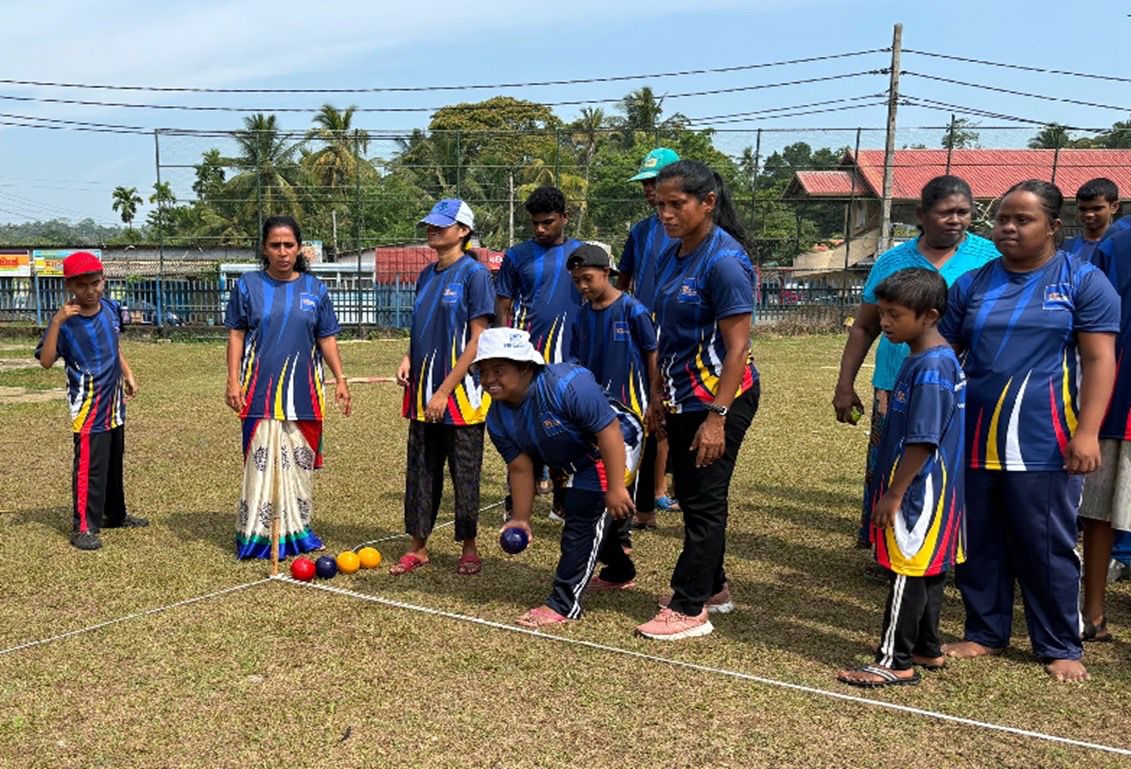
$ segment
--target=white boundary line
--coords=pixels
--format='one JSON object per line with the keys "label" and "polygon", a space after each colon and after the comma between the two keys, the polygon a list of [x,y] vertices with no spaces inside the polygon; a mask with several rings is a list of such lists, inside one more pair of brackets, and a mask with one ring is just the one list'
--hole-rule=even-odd
{"label": "white boundary line", "polygon": [[34,640],[0,650],[0,657],[23,650],[94,631],[119,623],[160,613],[175,608],[188,605],[230,593],[239,591],[271,581],[271,576],[262,579],[234,586],[192,597],[166,605],[136,612],[90,626],[56,635],[51,637]]}
{"label": "white boundary line", "polygon": [[412,604],[313,582],[305,583],[280,575],[272,578],[290,584],[354,598],[395,608],[418,612],[571,645],[583,647],[701,672],[714,674],[823,697],[866,705],[953,723],[1071,746],[1131,757],[1131,749],[1090,742],[913,707],[774,679],[631,650],[599,643],[550,634],[449,611]]}

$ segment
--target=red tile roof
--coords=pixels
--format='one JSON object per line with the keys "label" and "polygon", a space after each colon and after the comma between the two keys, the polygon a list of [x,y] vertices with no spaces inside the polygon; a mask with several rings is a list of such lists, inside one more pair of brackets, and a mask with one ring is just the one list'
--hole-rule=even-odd
{"label": "red tile roof", "polygon": [[[1016,182],[1031,178],[1054,181],[1068,198],[1085,182],[1100,175],[1110,178],[1117,184],[1123,197],[1131,199],[1131,150],[1076,149],[1050,150],[1016,149],[956,149],[951,156],[949,173],[964,178],[970,185],[977,199],[997,198]],[[947,149],[902,149],[895,152],[892,195],[895,200],[917,200],[924,185],[931,179],[947,172]],[[826,171],[800,171],[795,174],[795,182],[805,194],[816,197],[827,196],[848,197],[851,191],[852,172],[853,157],[850,151],[844,156],[841,169]],[[882,191],[884,151],[880,150],[861,150],[858,159],[858,169],[864,189],[856,193],[879,197]]]}
{"label": "red tile roof", "polygon": [[[795,175],[797,183],[805,194],[812,197],[849,197],[852,193],[854,175],[851,171],[798,171]],[[857,179],[855,195],[871,195],[862,179]]]}
{"label": "red tile roof", "polygon": [[[976,198],[985,199],[998,197],[1014,184],[1025,179],[1034,178],[1054,181],[1068,198],[1085,182],[1100,175],[1113,180],[1125,196],[1131,197],[1131,150],[1064,149],[1058,153],[1054,150],[1012,149],[963,149],[952,152],[949,173],[962,177],[970,184]],[[922,187],[932,178],[947,172],[947,149],[929,149],[925,150],[897,150],[894,157],[893,199],[918,200]],[[859,153],[859,170],[868,185],[878,196],[883,188],[883,150],[864,150]],[[849,152],[845,159],[849,164],[853,160]]]}

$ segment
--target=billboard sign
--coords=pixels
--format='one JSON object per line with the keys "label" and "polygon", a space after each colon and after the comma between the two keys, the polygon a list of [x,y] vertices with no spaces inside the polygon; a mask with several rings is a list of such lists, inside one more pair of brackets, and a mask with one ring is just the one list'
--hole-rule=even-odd
{"label": "billboard sign", "polygon": [[87,251],[102,260],[102,249],[37,249],[32,251],[32,257],[35,273],[41,276],[63,276],[63,261],[70,255],[79,251]]}

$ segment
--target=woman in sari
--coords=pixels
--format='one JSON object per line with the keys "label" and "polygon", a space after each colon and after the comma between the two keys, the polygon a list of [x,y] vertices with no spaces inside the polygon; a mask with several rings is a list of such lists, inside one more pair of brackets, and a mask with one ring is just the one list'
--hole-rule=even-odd
{"label": "woman in sari", "polygon": [[271,553],[273,520],[277,519],[276,541],[281,558],[323,548],[322,543],[310,526],[312,512],[313,470],[322,465],[321,437],[325,403],[323,360],[329,366],[336,381],[334,399],[344,415],[350,415],[351,400],[336,340],[340,329],[326,285],[310,274],[301,250],[301,231],[292,217],[277,216],[266,219],[262,234],[262,270],[244,274],[232,290],[224,322],[228,330],[226,404],[240,415],[243,425],[244,474],[237,519],[236,550],[238,558],[268,558]]}

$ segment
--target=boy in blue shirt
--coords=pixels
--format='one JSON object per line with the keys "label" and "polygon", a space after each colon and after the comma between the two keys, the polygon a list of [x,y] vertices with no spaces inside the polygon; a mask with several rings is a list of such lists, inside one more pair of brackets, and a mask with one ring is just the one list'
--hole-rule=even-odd
{"label": "boy in blue shirt", "polygon": [[[617,267],[618,272],[617,287],[623,291],[631,290],[633,295],[650,313],[654,313],[661,257],[673,243],[666,233],[657,215],[653,213],[632,226]],[[635,528],[656,528],[656,510],[680,512],[679,503],[668,495],[666,474],[668,462],[666,437],[650,434],[646,439],[635,499],[637,510],[634,521]],[[656,177],[663,168],[680,160],[679,155],[671,148],[661,147],[652,150],[645,156],[636,174],[630,178],[629,182],[639,182],[648,206],[655,207]]]}
{"label": "boy in blue shirt", "polygon": [[598,591],[634,588],[635,566],[612,531],[614,519],[624,519],[634,510],[628,488],[638,460],[644,431],[638,417],[609,399],[588,370],[571,363],[547,364],[522,330],[490,329],[480,335],[475,362],[484,389],[492,401],[487,420],[487,431],[508,467],[514,514],[503,528],[519,528],[532,537],[529,523],[535,487],[535,462],[542,463],[569,477],[563,496],[565,518],[561,536],[561,552],[551,593],[544,603],[523,614],[516,622],[524,627],[541,628],[581,617],[581,596],[589,585],[597,560],[606,564],[591,587]]}
{"label": "boy in blue shirt", "polygon": [[1112,180],[1104,177],[1098,177],[1088,181],[1077,190],[1076,195],[1077,216],[1083,228],[1083,232],[1062,244],[1062,249],[1074,256],[1086,261],[1090,259],[1099,242],[1105,238],[1114,218],[1119,212],[1120,203],[1118,187]]}
{"label": "boy in blue shirt", "polygon": [[882,332],[890,342],[908,344],[910,353],[901,366],[892,389],[887,422],[867,498],[871,506],[872,539],[876,560],[889,574],[890,585],[880,642],[873,664],[839,672],[837,679],[852,686],[875,687],[916,684],[921,680],[913,665],[935,670],[946,664],[937,631],[947,570],[964,559],[964,458],[965,378],[956,355],[936,327],[947,306],[947,281],[933,269],[908,269],[894,273],[875,288]]}
{"label": "boy in blue shirt", "polygon": [[104,284],[103,267],[99,259],[89,252],[75,252],[65,259],[63,265],[65,285],[71,297],[54,315],[35,352],[42,366],[49,369],[60,357],[65,362],[74,441],[73,482],[73,530],[70,540],[73,546],[82,550],[96,550],[102,546],[98,535],[103,528],[142,527],[149,525],[147,520],[127,513],[124,496],[123,471],[125,402],[138,393],[136,380],[119,346],[121,316],[118,304],[103,298]]}
{"label": "boy in blue shirt", "polygon": [[[642,421],[647,410],[649,389],[658,379],[655,331],[650,314],[640,302],[619,290],[609,279],[617,273],[610,265],[609,255],[599,246],[586,244],[576,249],[567,261],[572,280],[584,300],[572,326],[570,359],[588,369],[611,397],[628,408]],[[631,520],[625,518],[620,529],[620,541],[624,547],[631,548]]]}

